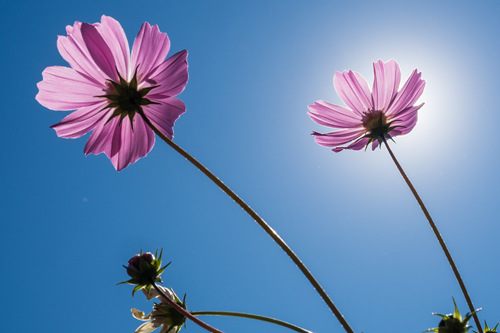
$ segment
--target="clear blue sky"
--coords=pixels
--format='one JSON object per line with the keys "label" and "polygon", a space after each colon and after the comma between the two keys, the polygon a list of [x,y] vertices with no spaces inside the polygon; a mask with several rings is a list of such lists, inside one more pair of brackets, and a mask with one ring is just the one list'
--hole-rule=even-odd
{"label": "clear blue sky", "polygon": [[[430,210],[456,260],[475,305],[484,308],[479,317],[493,325],[500,320],[499,263],[499,156],[498,149],[500,49],[500,2],[494,1],[174,1],[167,0],[3,1],[0,13],[2,122],[0,249],[2,253],[0,332],[133,332],[140,322],[130,316],[131,306],[149,312],[152,303],[131,295],[131,286],[114,286],[126,278],[122,265],[137,251],[164,247],[165,259],[173,262],[164,274],[165,285],[187,296],[189,310],[220,310],[249,312],[283,319],[317,332],[343,332],[341,326],[290,260],[250,218],[196,169],[159,140],[149,155],[118,174],[105,156],[83,156],[86,137],[74,140],[60,139],[50,127],[68,113],[47,110],[34,100],[44,67],[66,64],[57,51],[56,40],[74,20],[94,23],[105,13],[120,21],[131,43],[145,20],[169,34],[172,54],[187,48],[190,78],[185,91],[179,96],[188,108],[175,125],[175,141],[225,181],[280,233],[317,277],[356,332],[422,332],[440,321],[430,314],[451,312],[453,296],[462,312],[467,312],[465,301],[429,226],[385,150],[334,153],[316,144],[309,132],[325,130],[307,117],[307,105],[319,99],[342,105],[331,84],[334,72],[352,69],[362,73],[372,85],[372,61],[395,59],[400,64],[404,79],[417,67],[427,82],[419,122],[413,132],[397,139],[393,148]],[[248,320],[204,317],[208,322],[227,332],[283,332],[287,330]],[[188,322],[189,333],[203,330]]]}

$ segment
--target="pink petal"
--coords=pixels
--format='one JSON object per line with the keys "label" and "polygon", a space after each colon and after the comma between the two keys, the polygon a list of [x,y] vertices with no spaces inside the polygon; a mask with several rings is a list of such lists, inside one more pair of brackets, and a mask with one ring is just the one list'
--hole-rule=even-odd
{"label": "pink petal", "polygon": [[183,102],[178,99],[173,97],[169,97],[161,100],[155,100],[161,102],[161,104],[151,104],[144,107],[143,109],[146,116],[161,132],[171,139],[173,138],[173,128],[175,121],[179,118],[181,114],[185,112],[186,108]]}
{"label": "pink petal", "polygon": [[102,119],[101,120],[94,129],[89,138],[84,149],[85,155],[93,154],[97,155],[101,153],[105,153],[109,158],[111,155],[112,141],[116,131],[119,126],[120,117],[115,117],[108,121],[109,117],[113,113],[108,112],[107,116]]}
{"label": "pink petal", "polygon": [[130,54],[129,46],[127,38],[119,22],[111,17],[102,15],[101,20],[101,24],[96,26],[97,30],[105,42],[109,47],[112,53],[118,70],[124,79],[129,80],[132,78],[133,73],[129,70]]}
{"label": "pink petal", "polygon": [[138,65],[139,67],[138,72],[143,74],[143,79],[147,78],[151,70],[152,70],[162,63],[166,57],[170,48],[170,42],[166,33],[161,33],[157,25],[152,27],[146,21],[142,26],[139,33],[136,38],[133,45],[131,63],[133,71]]}
{"label": "pink petal", "polygon": [[361,115],[369,109],[372,109],[373,105],[372,104],[370,91],[366,80],[358,73],[350,71],[346,71],[342,73],[336,72],[333,80],[335,89],[345,104],[349,106],[352,110]]}
{"label": "pink petal", "polygon": [[312,133],[315,135],[315,141],[319,144],[323,146],[330,147],[335,147],[346,143],[358,138],[365,132],[365,128],[357,128],[353,129],[345,129],[326,134],[322,134],[315,132]]}
{"label": "pink petal", "polygon": [[103,110],[107,103],[101,103],[93,106],[84,107],[72,113],[66,117],[59,123],[50,127],[55,129],[58,136],[65,138],[77,138],[87,133],[95,127],[104,116],[106,116],[106,111]]}
{"label": "pink petal", "polygon": [[97,30],[96,26],[85,23],[82,23],[81,30],[82,35],[83,39],[92,58],[101,71],[105,73],[107,77],[111,79],[116,82],[118,81],[118,76],[116,72],[116,64],[115,59],[111,50]]}
{"label": "pink petal", "polygon": [[403,135],[409,133],[415,126],[417,122],[418,118],[418,111],[424,104],[423,102],[422,104],[408,108],[390,120],[393,121],[393,126],[399,126],[389,133],[393,136],[399,135]]}
{"label": "pink petal", "polygon": [[324,101],[317,101],[312,105],[307,106],[311,112],[308,112],[309,116],[316,122],[322,125],[337,128],[350,128],[362,125],[362,121],[360,117],[352,111],[343,107],[331,104]]}
{"label": "pink petal", "polygon": [[175,96],[181,93],[184,89],[187,83],[188,77],[187,51],[184,50],[177,53],[155,68],[149,77],[150,77],[147,81],[151,86],[158,85],[160,86],[156,88],[151,92],[167,96]]}
{"label": "pink petal", "polygon": [[119,145],[115,142],[117,138],[113,138],[112,156],[110,158],[117,171],[120,171],[129,165],[136,162],[140,158],[146,156],[148,152],[153,148],[155,139],[153,131],[148,127],[140,116],[136,114],[133,120],[133,128],[128,117],[124,118],[118,126],[120,129],[120,134],[118,138],[120,142]]}
{"label": "pink petal", "polygon": [[89,52],[81,34],[81,30],[82,22],[75,22],[73,26],[67,26],[66,28],[68,35],[67,37],[59,36],[57,43],[58,49],[62,57],[69,63],[71,67],[91,81],[100,87],[104,81],[105,82],[106,78],[96,65]]}
{"label": "pink petal", "polygon": [[143,157],[151,150],[154,144],[154,133],[149,129],[140,116],[136,114],[134,118],[134,124],[132,129],[130,120],[127,116],[122,120],[117,116],[107,122],[106,118],[102,119],[89,138],[84,151],[86,155],[91,153],[96,154],[105,153],[110,159],[115,168],[119,171]]}
{"label": "pink petal", "polygon": [[396,95],[399,87],[401,76],[400,70],[398,64],[393,59],[384,64],[380,59],[379,61],[373,64],[374,70],[373,99],[375,110],[387,110],[391,102]]}
{"label": "pink petal", "polygon": [[71,68],[58,66],[54,66],[45,68],[42,74],[44,80],[37,84],[39,90],[36,99],[39,103],[48,108],[54,110],[72,110],[93,105],[103,100],[94,96],[105,94],[104,85],[98,86],[94,83]]}
{"label": "pink petal", "polygon": [[421,79],[421,74],[415,69],[408,79],[403,87],[397,94],[392,104],[389,108],[386,113],[388,115],[394,115],[411,106],[416,102],[423,92],[425,85],[425,81]]}
{"label": "pink petal", "polygon": [[356,141],[346,147],[337,147],[333,149],[332,150],[332,151],[337,152],[348,149],[351,150],[360,150],[364,148],[365,148],[369,141],[369,138],[363,138],[361,139]]}

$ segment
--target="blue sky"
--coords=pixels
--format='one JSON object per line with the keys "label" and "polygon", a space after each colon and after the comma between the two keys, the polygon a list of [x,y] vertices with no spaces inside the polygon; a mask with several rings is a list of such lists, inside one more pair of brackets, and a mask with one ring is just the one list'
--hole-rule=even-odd
{"label": "blue sky", "polygon": [[[395,152],[426,204],[449,246],[476,306],[484,308],[479,317],[493,325],[500,320],[498,278],[500,221],[498,217],[499,158],[497,141],[498,123],[500,4],[496,1],[181,1],[30,1],[3,1],[0,14],[2,81],[2,159],[0,248],[6,257],[0,280],[3,287],[0,317],[0,331],[33,332],[133,332],[140,323],[130,315],[131,306],[149,312],[152,305],[139,294],[132,299],[130,286],[114,286],[127,277],[122,266],[136,251],[164,248],[165,260],[173,262],[164,274],[165,285],[187,296],[188,309],[238,311],[276,317],[317,332],[343,332],[342,328],[293,263],[248,216],[197,170],[158,139],[152,153],[118,174],[105,156],[83,156],[86,137],[73,140],[59,139],[50,127],[68,113],[47,110],[34,100],[44,67],[66,64],[57,51],[56,40],[74,20],[96,23],[104,13],[120,21],[131,44],[144,20],[156,25],[171,38],[171,54],[187,48],[190,78],[186,90],[179,96],[188,107],[175,126],[175,142],[201,161],[245,200],[279,232],[315,275],[356,332],[421,332],[439,323],[431,312],[451,313],[453,296],[462,312],[468,311],[455,279],[424,217],[385,150],[334,153],[314,143],[311,130],[325,130],[307,117],[307,105],[319,99],[342,105],[331,84],[334,72],[349,69],[361,72],[372,85],[372,61],[395,59],[400,64],[404,79],[417,67],[427,82],[417,127],[408,135],[396,138]],[[246,319],[203,318],[225,332],[282,332],[286,330]],[[204,331],[188,322],[188,332]]]}

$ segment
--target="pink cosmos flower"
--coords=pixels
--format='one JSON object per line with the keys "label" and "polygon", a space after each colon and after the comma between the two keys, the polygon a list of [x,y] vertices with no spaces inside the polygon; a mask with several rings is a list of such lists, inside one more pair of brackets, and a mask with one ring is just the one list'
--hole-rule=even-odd
{"label": "pink cosmos flower", "polygon": [[[374,81],[371,93],[366,80],[358,73],[352,71],[336,72],[333,81],[336,92],[350,109],[328,103],[320,100],[309,106],[309,116],[319,124],[339,129],[333,132],[325,134],[314,132],[316,142],[322,146],[333,147],[333,152],[339,152],[345,149],[359,150],[371,144],[373,150],[387,138],[409,133],[417,123],[417,112],[424,104],[414,105],[423,92],[425,81],[421,79],[421,74],[415,69],[401,89],[399,90],[401,75],[398,65],[393,59],[385,63],[380,60],[373,64],[374,70]],[[345,147],[340,146],[352,142]]]}
{"label": "pink cosmos flower", "polygon": [[60,138],[77,138],[92,131],[84,150],[85,155],[105,153],[110,159],[115,168],[119,171],[143,157],[152,149],[155,139],[154,133],[141,116],[141,112],[162,132],[169,138],[173,137],[173,124],[185,110],[185,103],[174,97],[184,90],[188,79],[187,66],[187,51],[183,50],[165,60],[171,44],[166,33],[161,33],[156,25],[143,24],[134,42],[131,54],[126,36],[119,22],[110,17],[102,16],[101,23],[90,24],[78,22],[66,27],[67,37],[59,36],[57,43],[60,54],[72,68],[58,66],[48,67],[43,72],[43,81],[38,83],[39,92],[36,97],[37,101],[51,110],[77,110],[52,127]]}

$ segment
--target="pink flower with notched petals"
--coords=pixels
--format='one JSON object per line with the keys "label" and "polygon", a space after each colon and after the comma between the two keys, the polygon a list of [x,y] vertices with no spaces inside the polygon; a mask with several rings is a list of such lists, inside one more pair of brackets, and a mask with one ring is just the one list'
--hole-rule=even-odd
{"label": "pink flower with notched petals", "polygon": [[173,137],[173,124],[185,110],[185,103],[174,97],[183,91],[188,81],[187,64],[187,51],[183,50],[165,60],[171,44],[166,33],[161,33],[158,27],[144,23],[134,42],[131,54],[126,36],[119,22],[110,17],[102,16],[101,23],[89,24],[76,21],[73,26],[67,26],[67,37],[59,36],[57,43],[60,54],[72,68],[58,66],[48,67],[43,72],[43,81],[38,83],[39,92],[36,97],[37,101],[51,110],[76,110],[53,127],[60,138],[77,138],[92,131],[84,150],[86,155],[105,153],[110,159],[115,168],[119,171],[143,157],[152,149],[155,139],[154,133],[141,117],[142,113],[162,132],[169,138]]}
{"label": "pink flower with notched petals", "polygon": [[[423,92],[425,81],[421,79],[421,74],[415,69],[401,89],[399,90],[401,75],[398,65],[393,59],[385,63],[380,60],[373,64],[374,70],[374,80],[372,93],[365,79],[358,73],[350,71],[336,72],[333,80],[335,89],[343,101],[350,109],[328,103],[324,101],[316,101],[313,105],[309,105],[309,116],[319,124],[339,129],[336,131],[325,134],[314,132],[316,142],[322,146],[333,147],[333,152],[339,152],[345,149],[359,150],[371,144],[373,150],[387,138],[409,133],[417,123],[417,112],[424,104],[414,105]],[[351,143],[344,147],[340,145]]]}

